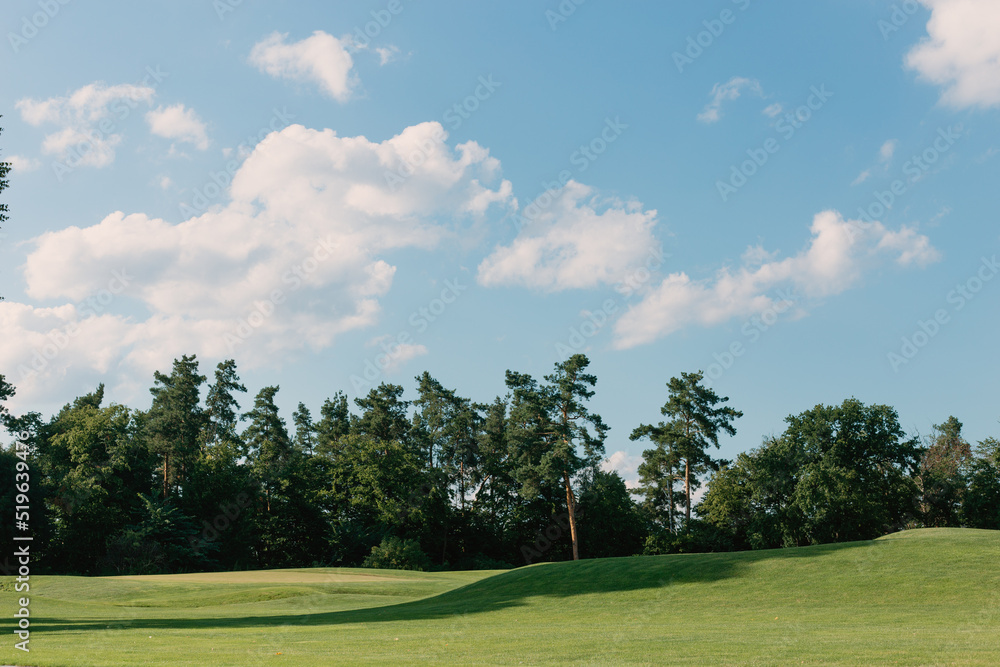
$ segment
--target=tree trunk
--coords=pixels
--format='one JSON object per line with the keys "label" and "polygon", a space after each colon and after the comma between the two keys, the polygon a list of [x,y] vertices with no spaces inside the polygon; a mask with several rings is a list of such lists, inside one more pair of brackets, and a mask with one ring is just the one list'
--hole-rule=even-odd
{"label": "tree trunk", "polygon": [[676,477],[672,462],[671,462],[668,473],[669,473],[668,503],[669,511],[669,531],[672,535],[675,534],[675,509],[674,486]]}
{"label": "tree trunk", "polygon": [[165,452],[164,455],[163,488],[163,496],[165,500],[168,496],[169,489],[168,482],[169,460],[169,453]]}
{"label": "tree trunk", "polygon": [[690,458],[685,458],[685,484],[686,506],[686,521],[685,530],[689,530],[690,527],[691,511],[690,468]]}
{"label": "tree trunk", "polygon": [[578,539],[576,526],[575,509],[575,498],[571,486],[570,478],[568,472],[564,470],[564,482],[566,493],[569,521],[572,545],[573,559],[579,561],[578,546]]}

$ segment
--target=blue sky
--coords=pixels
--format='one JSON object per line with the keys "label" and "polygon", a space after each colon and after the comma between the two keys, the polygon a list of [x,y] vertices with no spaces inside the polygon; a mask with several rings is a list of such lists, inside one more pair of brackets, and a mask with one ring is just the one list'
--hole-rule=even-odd
{"label": "blue sky", "polygon": [[3,7],[1,158],[15,163],[6,200],[12,210],[0,247],[0,369],[19,389],[12,408],[48,413],[102,381],[115,401],[145,408],[153,372],[183,353],[196,353],[208,375],[219,360],[233,356],[250,391],[275,383],[286,418],[301,400],[314,410],[338,389],[356,397],[384,379],[414,390],[413,377],[425,369],[460,393],[485,402],[502,393],[506,368],[543,376],[568,353],[586,352],[599,381],[592,407],[612,426],[606,447],[613,464],[630,479],[643,445],[627,441],[633,426],[658,419],[669,377],[705,369],[713,387],[746,414],[720,452],[730,457],[783,430],[784,416],[851,397],[895,406],[908,433],[925,434],[953,413],[974,440],[997,434],[998,224],[1000,7],[990,0],[849,1],[579,2],[269,2],[262,0],[147,3],[10,0]]}

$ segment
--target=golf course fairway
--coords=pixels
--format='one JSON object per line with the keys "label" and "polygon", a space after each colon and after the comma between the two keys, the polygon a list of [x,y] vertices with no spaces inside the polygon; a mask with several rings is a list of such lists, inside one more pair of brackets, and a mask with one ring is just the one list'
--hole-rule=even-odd
{"label": "golf course fairway", "polygon": [[[31,576],[29,654],[14,648],[16,637],[9,629],[0,651],[0,664],[81,667],[101,665],[206,665],[457,664],[803,664],[1000,665],[1000,532],[962,529],[923,529],[894,534],[872,541],[754,552],[657,556],[541,564],[509,571],[437,573],[335,568],[123,577]],[[14,602],[25,593],[14,593],[14,580],[2,578],[8,629],[14,627]]]}

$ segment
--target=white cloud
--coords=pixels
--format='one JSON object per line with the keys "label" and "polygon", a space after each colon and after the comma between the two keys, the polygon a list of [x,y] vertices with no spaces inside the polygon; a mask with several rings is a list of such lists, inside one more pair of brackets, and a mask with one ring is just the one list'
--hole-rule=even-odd
{"label": "white cloud", "polygon": [[134,333],[124,318],[106,314],[82,318],[80,309],[71,304],[45,309],[6,300],[0,302],[0,327],[5,343],[0,348],[0,367],[4,368],[7,380],[16,386],[17,394],[12,404],[16,409],[31,409],[32,399],[47,399],[60,388],[89,391],[97,384],[93,380],[114,369],[118,358],[117,350]]}
{"label": "white cloud", "polygon": [[400,52],[399,48],[395,46],[391,46],[387,47],[377,47],[375,50],[380,59],[380,65],[383,66],[395,60]]}
{"label": "white cloud", "polygon": [[714,123],[721,119],[721,109],[724,102],[738,99],[745,89],[763,97],[763,91],[758,80],[739,77],[735,77],[724,84],[715,84],[710,94],[711,100],[697,117],[699,121],[706,123]]}
{"label": "white cloud", "polygon": [[766,107],[762,112],[764,114],[771,118],[774,118],[781,114],[784,110],[783,105],[779,103],[775,103]]}
{"label": "white cloud", "polygon": [[898,144],[898,141],[894,139],[889,139],[881,147],[879,153],[879,161],[884,164],[889,163],[893,157]]}
{"label": "white cloud", "polygon": [[900,265],[907,266],[914,264],[922,267],[941,260],[941,253],[932,246],[928,237],[918,234],[915,229],[903,226],[897,231],[887,231],[879,242],[878,248],[894,251],[898,253],[897,261]]}
{"label": "white cloud", "polygon": [[[594,196],[591,188],[571,180],[560,191],[551,191],[541,197],[551,197],[549,206],[541,207],[544,199],[540,198],[524,211],[530,218],[510,245],[498,247],[478,266],[478,282],[486,286],[517,285],[549,291],[593,287],[603,284],[614,284],[647,258],[651,250],[659,246],[651,231],[656,223],[656,211],[643,211],[639,202],[600,202]],[[528,211],[535,206],[536,212]]]}
{"label": "white cloud", "polygon": [[159,107],[148,112],[145,117],[153,134],[165,138],[193,144],[200,150],[207,150],[209,143],[205,123],[200,120],[194,110],[187,108],[182,103],[166,107]]}
{"label": "white cloud", "polygon": [[378,357],[386,356],[389,362],[377,364],[384,373],[391,373],[405,365],[410,360],[428,354],[428,349],[425,345],[410,343],[397,343],[391,335],[384,335],[371,339],[365,345],[369,347],[374,347],[386,341],[392,343],[383,349],[391,349],[391,353],[379,352]]}
{"label": "white cloud", "polygon": [[602,462],[601,467],[602,471],[607,472],[616,471],[625,481],[626,487],[630,489],[634,489],[639,487],[639,477],[637,468],[643,461],[642,456],[632,455],[620,450],[615,452]]}
{"label": "white cloud", "polygon": [[[883,143],[879,150],[877,160],[882,172],[887,172],[892,159],[895,153],[898,143],[897,139],[890,139]],[[850,184],[853,186],[861,185],[871,177],[873,168],[867,168],[859,174],[857,178]]]}
{"label": "white cloud", "polygon": [[340,102],[344,102],[350,98],[358,78],[352,73],[353,60],[347,49],[347,42],[338,39],[322,31],[315,31],[312,36],[297,42],[285,43],[288,35],[275,32],[253,46],[249,58],[250,63],[273,77],[318,84],[325,93]]}
{"label": "white cloud", "polygon": [[942,100],[945,104],[958,108],[1000,106],[1000,4],[994,0],[920,0],[932,11],[927,26],[928,37],[906,54],[906,66],[917,71],[922,78],[943,87]]}
{"label": "white cloud", "polygon": [[808,298],[819,298],[838,294],[858,284],[866,270],[876,266],[885,254],[894,255],[897,264],[922,266],[941,258],[927,238],[906,227],[890,232],[880,223],[868,224],[856,221],[846,221],[837,211],[826,211],[816,215],[811,226],[812,240],[808,247],[794,256],[779,260],[768,257],[758,249],[745,256],[757,260],[734,270],[728,267],[720,268],[713,280],[694,280],[684,272],[668,275],[659,286],[650,290],[641,302],[632,307],[615,323],[615,347],[622,349],[648,343],[689,326],[713,326],[737,317],[747,317],[778,305],[777,300],[767,294],[772,290],[789,289]]}
{"label": "white cloud", "polygon": [[[0,317],[0,339],[35,341],[10,358],[22,364],[48,333],[65,323],[82,325],[72,349],[49,364],[41,384],[52,388],[76,366],[86,369],[115,368],[130,377],[147,377],[152,370],[166,368],[173,357],[193,352],[204,358],[234,357],[248,366],[277,365],[305,348],[316,351],[330,346],[340,333],[373,325],[378,319],[381,298],[393,284],[396,270],[383,256],[397,248],[431,249],[447,238],[457,238],[467,223],[484,213],[483,192],[493,192],[491,200],[505,206],[511,184],[498,178],[496,160],[473,142],[451,149],[440,124],[424,122],[380,143],[292,125],[263,139],[234,175],[230,203],[177,224],[136,213],[115,212],[89,227],[70,227],[38,236],[23,268],[29,298],[63,303],[48,309],[2,301],[9,318]],[[121,306],[106,306],[101,318],[85,317],[72,304],[106,289],[115,270],[130,278]],[[395,192],[386,184],[385,173],[407,159],[418,145],[431,155]],[[111,342],[90,333],[99,319]],[[129,305],[132,317],[117,314]]]}
{"label": "white cloud", "polygon": [[74,166],[105,167],[115,160],[115,149],[122,141],[119,125],[139,103],[151,104],[156,92],[150,87],[125,84],[108,86],[101,81],[84,86],[65,97],[55,97],[44,100],[23,99],[14,104],[24,121],[34,126],[51,125],[61,126],[59,130],[45,136],[42,146],[42,152],[64,161],[71,161]]}
{"label": "white cloud", "polygon": [[14,171],[27,172],[36,170],[41,167],[41,161],[36,159],[25,157],[18,155],[12,155],[5,160],[5,161],[9,163]]}

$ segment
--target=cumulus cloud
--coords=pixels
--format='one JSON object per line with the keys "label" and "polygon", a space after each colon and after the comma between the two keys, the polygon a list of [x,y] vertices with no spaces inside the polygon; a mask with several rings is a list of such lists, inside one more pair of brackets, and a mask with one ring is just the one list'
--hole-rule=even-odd
{"label": "cumulus cloud", "polygon": [[[710,94],[711,100],[697,117],[699,121],[706,123],[713,123],[719,121],[721,117],[721,109],[724,102],[738,99],[744,91],[749,91],[761,97],[764,93],[758,80],[741,77],[734,77],[724,84],[715,84]],[[765,109],[765,114],[770,110],[775,115],[781,112],[780,105],[772,105]]]}
{"label": "cumulus cloud", "polygon": [[[656,210],[644,211],[638,202],[598,201],[591,188],[571,180],[561,190],[548,192],[530,206],[530,218],[510,245],[498,247],[478,267],[478,282],[485,286],[516,285],[548,291],[592,287],[619,282],[626,273],[646,259],[651,251],[659,247],[652,233],[656,220]],[[545,200],[551,202],[546,206],[540,206]]]}
{"label": "cumulus cloud", "polygon": [[[251,367],[279,363],[305,348],[316,351],[329,347],[340,333],[374,325],[380,311],[380,299],[391,288],[397,270],[383,256],[396,248],[433,248],[485,212],[484,199],[504,205],[510,185],[498,177],[495,159],[472,142],[452,150],[439,123],[424,123],[381,142],[293,125],[267,136],[234,174],[229,203],[177,224],[138,213],[114,212],[90,227],[73,226],[38,236],[23,268],[29,297],[38,300],[61,301],[62,305],[43,308],[1,301],[9,328],[0,328],[0,338],[30,341],[36,346],[64,324],[81,324],[77,353],[62,354],[46,369],[46,377],[53,382],[70,367],[95,368],[114,366],[141,372],[143,378],[181,354],[195,352],[210,359],[234,356]],[[132,317],[118,315],[117,305],[99,310],[111,343],[88,334],[98,318],[75,305],[106,291],[113,270],[127,277],[128,287],[118,299],[131,306]],[[405,182],[390,189],[384,174],[407,160],[418,146],[432,154]],[[32,358],[32,349],[19,349],[15,359]],[[88,354],[108,357],[81,359]]]}
{"label": "cumulus cloud", "polygon": [[906,55],[906,66],[917,71],[923,79],[943,87],[942,102],[956,108],[979,107],[984,108],[1000,106],[1000,4],[993,0],[920,0],[932,11],[927,26],[928,36]]}
{"label": "cumulus cloud", "polygon": [[160,107],[147,113],[145,117],[153,135],[193,144],[200,150],[207,150],[209,143],[205,124],[192,109],[187,108],[182,103],[166,107]]}
{"label": "cumulus cloud", "polygon": [[97,382],[91,382],[94,376],[104,375],[114,368],[118,359],[117,349],[135,333],[124,318],[106,314],[84,315],[85,306],[66,304],[55,307],[45,308],[5,300],[0,302],[0,331],[6,343],[0,347],[0,368],[4,368],[7,379],[18,387],[14,405],[31,406],[31,398],[44,398],[59,386],[90,391]]}
{"label": "cumulus cloud", "polygon": [[151,104],[156,92],[152,87],[127,84],[108,86],[101,81],[84,86],[64,97],[55,97],[43,100],[26,98],[16,102],[15,107],[21,114],[23,120],[33,126],[55,125],[60,128],[44,137],[41,151],[63,161],[71,161],[74,166],[105,167],[115,160],[115,150],[122,140],[118,125],[141,103]]}
{"label": "cumulus cloud", "polygon": [[276,78],[283,78],[299,82],[317,84],[324,93],[342,103],[350,98],[358,81],[353,72],[353,60],[347,48],[349,44],[322,31],[316,31],[309,37],[297,42],[287,42],[288,35],[275,32],[253,46],[248,60],[260,70]]}
{"label": "cumulus cloud", "polygon": [[601,469],[605,472],[618,472],[626,484],[626,488],[634,489],[639,487],[639,482],[638,467],[643,461],[642,456],[636,455],[631,455],[624,451],[619,450],[615,452],[602,462]]}
{"label": "cumulus cloud", "polygon": [[12,155],[5,160],[5,161],[9,163],[14,171],[26,172],[36,170],[41,167],[41,163],[39,160],[18,155]]}
{"label": "cumulus cloud", "polygon": [[713,326],[738,317],[747,317],[780,305],[771,291],[785,289],[812,299],[838,294],[858,284],[865,273],[889,255],[901,266],[923,266],[939,259],[940,255],[927,238],[907,226],[891,232],[881,224],[845,220],[837,211],[825,211],[815,216],[811,227],[812,239],[809,246],[794,256],[780,260],[758,248],[751,248],[744,257],[743,265],[736,269],[725,267],[719,270],[713,279],[695,280],[685,273],[675,273],[666,277],[658,287],[651,288],[639,303],[629,308],[615,324],[615,347],[623,349],[651,342],[689,326]]}

